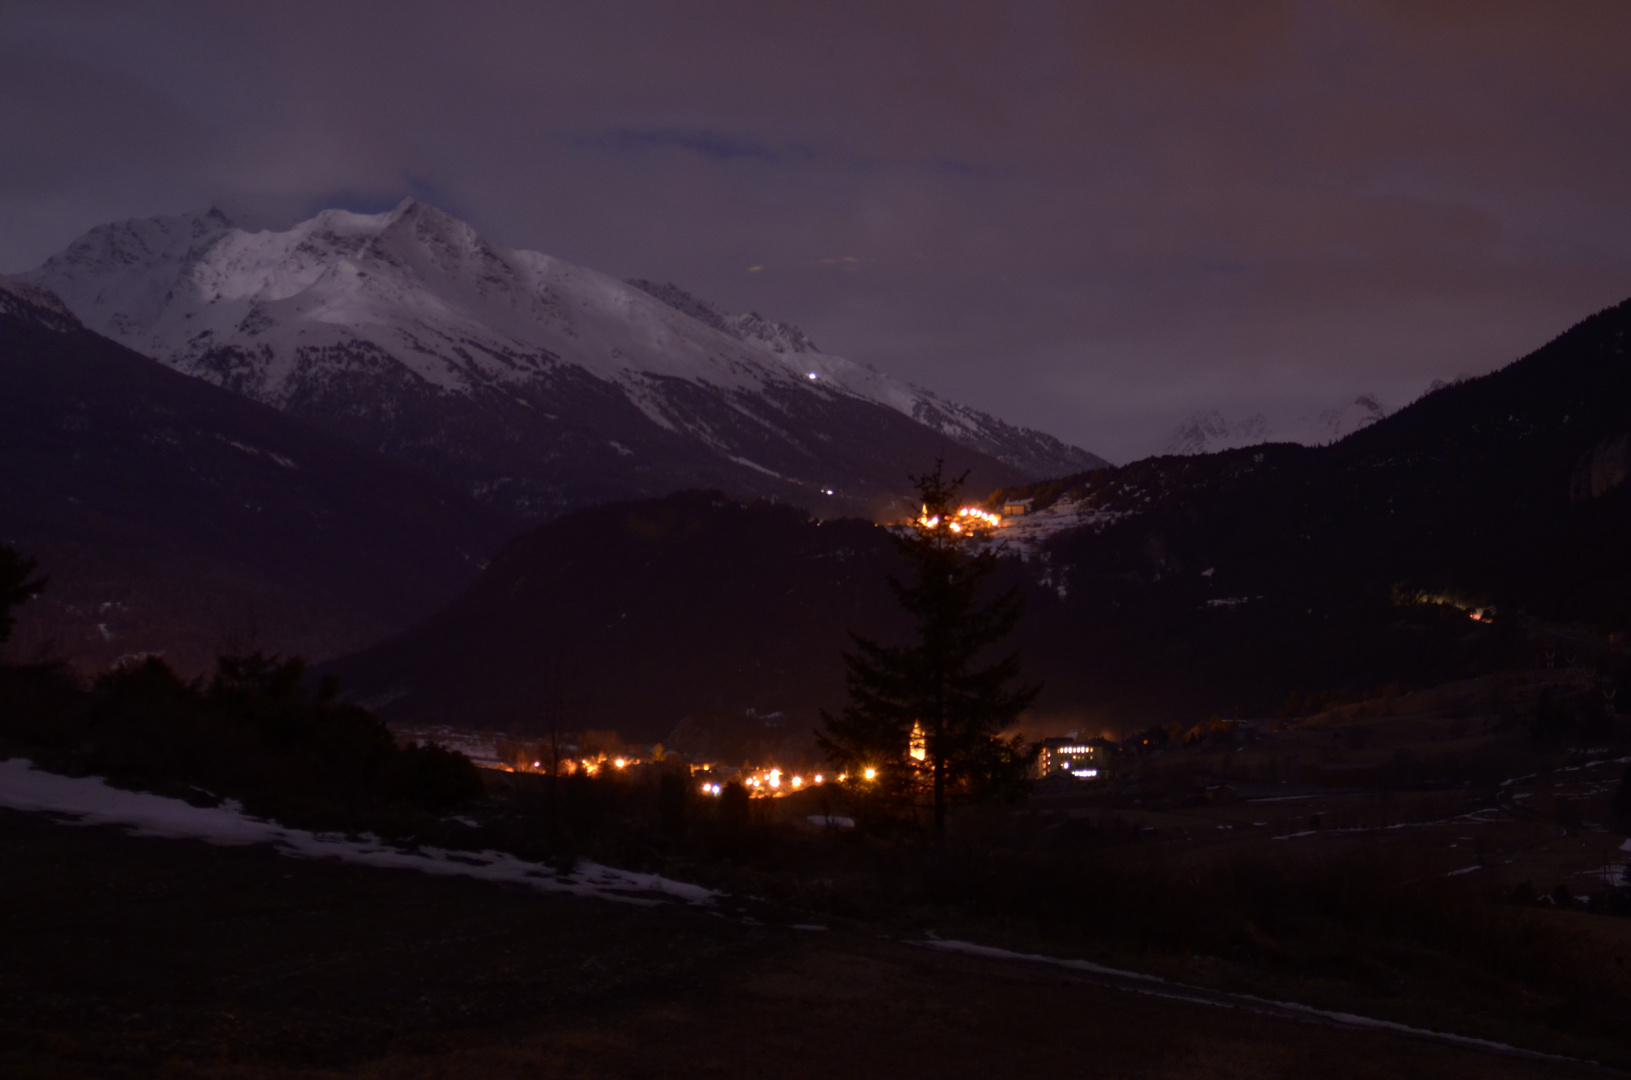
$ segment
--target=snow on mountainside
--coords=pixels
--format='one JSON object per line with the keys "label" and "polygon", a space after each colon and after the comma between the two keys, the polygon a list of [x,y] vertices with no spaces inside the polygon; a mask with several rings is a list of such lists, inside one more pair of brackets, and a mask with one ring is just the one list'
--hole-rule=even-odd
{"label": "snow on mountainside", "polygon": [[1170,455],[1198,455],[1272,442],[1284,442],[1317,445],[1335,442],[1387,416],[1389,412],[1373,395],[1363,394],[1347,405],[1279,423],[1271,422],[1262,412],[1231,423],[1215,410],[1193,415],[1174,431],[1164,451]]}
{"label": "snow on mountainside", "polygon": [[269,404],[361,444],[408,461],[505,509],[538,519],[581,505],[690,487],[717,487],[739,496],[782,498],[831,511],[880,511],[917,469],[941,451],[989,485],[1089,468],[1100,460],[1081,450],[896,382],[858,363],[820,353],[798,330],[751,315],[728,316],[674,288],[635,287],[537,252],[501,249],[447,214],[410,200],[387,213],[367,215],[332,209],[283,232],[240,230],[219,212],[109,224],[92,230],[25,278],[57,294],[85,325],[180,370]]}
{"label": "snow on mountainside", "polygon": [[1041,478],[1108,466],[1108,461],[1040,431],[1012,426],[989,414],[949,401],[925,389],[890,378],[868,364],[822,353],[800,328],[784,322],[771,322],[755,312],[730,316],[671,283],[659,284],[643,280],[631,280],[629,284],[734,337],[782,356],[855,394],[891,407],[962,445],[988,454],[1025,473]]}

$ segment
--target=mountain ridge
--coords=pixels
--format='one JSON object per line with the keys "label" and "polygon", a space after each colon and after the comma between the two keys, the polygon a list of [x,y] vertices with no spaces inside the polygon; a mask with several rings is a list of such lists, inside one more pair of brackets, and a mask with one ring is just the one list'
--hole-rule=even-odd
{"label": "mountain ridge", "polygon": [[1274,421],[1261,411],[1230,422],[1219,410],[1202,411],[1191,415],[1173,431],[1163,452],[1168,455],[1197,455],[1273,442],[1323,445],[1338,441],[1390,415],[1389,411],[1373,394],[1359,394],[1347,404],[1286,420]]}
{"label": "mountain ridge", "polygon": [[286,411],[341,437],[400,458],[497,506],[535,520],[582,505],[700,486],[789,501],[821,513],[878,513],[895,504],[908,474],[943,454],[987,486],[1105,464],[1085,451],[888,378],[865,365],[819,352],[801,331],[754,315],[729,316],[669,285],[667,298],[541,253],[500,248],[446,213],[408,199],[390,212],[370,215],[328,209],[286,231],[246,232],[218,212],[98,225],[23,279],[55,292],[86,325],[172,367]]}

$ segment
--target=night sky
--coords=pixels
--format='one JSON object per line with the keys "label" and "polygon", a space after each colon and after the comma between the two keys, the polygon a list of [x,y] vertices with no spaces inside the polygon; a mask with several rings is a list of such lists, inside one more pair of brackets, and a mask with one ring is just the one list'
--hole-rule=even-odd
{"label": "night sky", "polygon": [[820,345],[1122,461],[1161,449],[1175,424],[1198,409],[1291,416],[1373,392],[1396,408],[1438,377],[1482,373],[1524,353],[1591,312],[1631,296],[1631,3],[1626,0],[1035,3],[741,2],[40,3],[0,0],[0,272],[28,270],[93,224],[218,205],[251,224],[282,226],[327,206],[380,211],[411,194],[466,219],[499,244],[545,251],[618,276],[670,280],[723,306],[799,323]]}

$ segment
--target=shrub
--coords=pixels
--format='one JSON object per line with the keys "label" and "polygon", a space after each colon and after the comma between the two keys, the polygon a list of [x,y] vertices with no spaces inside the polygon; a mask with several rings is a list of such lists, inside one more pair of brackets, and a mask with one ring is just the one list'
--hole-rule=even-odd
{"label": "shrub", "polygon": [[0,670],[0,705],[5,705],[0,732],[55,767],[95,772],[124,783],[185,795],[197,788],[240,799],[252,812],[296,817],[313,824],[355,822],[358,812],[377,813],[391,804],[436,813],[481,794],[481,772],[462,755],[436,747],[399,748],[384,723],[362,708],[338,701],[336,684],[327,680],[314,693],[305,686],[305,665],[300,659],[257,655],[223,658],[210,682],[184,680],[157,656],[108,671],[82,691],[61,673],[46,668]]}
{"label": "shrub", "polygon": [[382,771],[381,789],[387,798],[431,812],[443,812],[476,799],[482,794],[483,786],[480,770],[464,755],[433,744],[413,744],[401,749]]}

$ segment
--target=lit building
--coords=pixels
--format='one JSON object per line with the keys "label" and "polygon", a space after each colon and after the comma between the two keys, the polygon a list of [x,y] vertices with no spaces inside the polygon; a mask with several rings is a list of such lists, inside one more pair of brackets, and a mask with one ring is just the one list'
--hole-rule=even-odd
{"label": "lit building", "polygon": [[1038,775],[1043,778],[1066,776],[1082,780],[1098,779],[1103,775],[1105,764],[1104,741],[1097,739],[1085,740],[1067,737],[1042,739],[1037,762]]}

